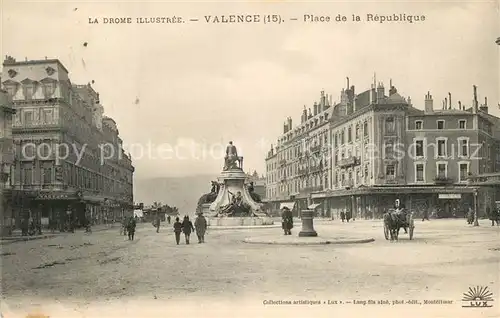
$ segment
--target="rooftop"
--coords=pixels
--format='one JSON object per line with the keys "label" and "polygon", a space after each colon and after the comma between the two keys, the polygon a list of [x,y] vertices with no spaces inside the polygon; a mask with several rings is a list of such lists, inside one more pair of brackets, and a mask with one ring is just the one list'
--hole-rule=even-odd
{"label": "rooftop", "polygon": [[57,63],[66,73],[70,73],[69,72],[59,59],[48,59],[48,58],[37,60],[28,60],[26,57],[25,61],[16,61],[16,59],[11,56],[6,56],[4,62],[3,61],[3,66],[18,66],[29,65],[44,64]]}

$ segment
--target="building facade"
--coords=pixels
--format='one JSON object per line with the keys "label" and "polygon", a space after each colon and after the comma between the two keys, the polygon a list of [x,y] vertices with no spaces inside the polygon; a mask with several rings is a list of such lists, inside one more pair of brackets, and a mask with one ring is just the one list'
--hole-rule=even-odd
{"label": "building facade", "polygon": [[254,192],[264,201],[266,198],[267,193],[266,192],[266,179],[264,176],[260,176],[257,172],[257,171],[252,172],[254,173],[247,173],[247,178],[248,182],[253,182]]}
{"label": "building facade", "polygon": [[10,234],[12,227],[11,213],[12,209],[9,198],[11,197],[10,179],[11,168],[14,161],[14,154],[12,138],[12,117],[15,112],[12,106],[12,102],[6,91],[0,89],[0,223],[0,235],[6,235]]}
{"label": "building facade", "polygon": [[[288,129],[280,138],[276,148],[271,148],[266,159],[269,200],[275,202],[276,209],[286,201],[293,202],[298,209],[319,205],[318,213],[337,218],[341,211],[351,211],[355,217],[362,218],[380,217],[399,198],[418,215],[427,211],[440,217],[463,216],[469,208],[476,208],[483,214],[500,200],[498,186],[480,187],[471,182],[475,177],[493,175],[500,170],[500,119],[488,113],[487,100],[479,106],[476,87],[474,87],[472,105],[466,106],[459,101],[454,104],[450,93],[443,101],[442,109],[435,109],[430,92],[425,97],[421,109],[413,106],[410,98],[403,98],[391,82],[387,93],[383,84],[374,82],[369,90],[356,94],[354,86],[348,86],[341,91],[340,102],[327,109],[328,118],[326,126],[315,127],[306,134],[293,134],[295,139],[289,137]],[[322,169],[315,170],[310,161],[298,171],[299,180],[307,180],[312,187],[308,192],[307,187],[291,188],[299,192],[290,191],[286,186],[287,159],[286,152],[290,144],[302,144],[306,159],[317,150],[314,143],[307,142],[320,135],[329,154],[321,157]],[[278,183],[269,183],[274,174],[278,174]],[[299,127],[291,128],[291,132],[302,131],[303,121]],[[272,168],[277,161],[278,169]],[[307,204],[302,202],[306,197]],[[322,188],[314,188],[319,184]]]}
{"label": "building facade", "polygon": [[49,224],[62,227],[70,221],[82,224],[86,218],[98,223],[111,221],[120,217],[133,206],[133,168],[130,156],[125,154],[116,124],[113,119],[103,116],[104,108],[100,103],[99,94],[89,85],[76,85],[71,83],[68,71],[60,61],[55,59],[17,61],[8,55],[3,64],[2,84],[12,100],[16,113],[13,119],[13,135],[15,154],[15,163],[11,171],[12,198],[14,207],[13,216],[17,225],[24,219],[31,217],[45,225]]}
{"label": "building facade", "polygon": [[266,159],[266,175],[267,201],[271,203],[271,208],[275,210],[280,208],[280,204],[294,202],[296,206],[295,213],[309,206],[311,192],[321,191],[329,186],[331,161],[330,155],[330,144],[329,125],[332,114],[331,100],[325,92],[321,91],[319,101],[314,102],[312,109],[305,106],[301,114],[301,123],[294,128],[292,118],[288,117],[283,126],[283,135],[279,138],[275,147],[271,146]]}

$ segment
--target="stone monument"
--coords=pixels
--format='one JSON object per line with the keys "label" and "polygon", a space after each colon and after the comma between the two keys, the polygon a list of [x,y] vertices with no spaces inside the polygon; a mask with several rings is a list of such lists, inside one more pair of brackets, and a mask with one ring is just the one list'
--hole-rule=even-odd
{"label": "stone monument", "polygon": [[237,150],[231,141],[226,148],[226,154],[224,160],[224,167],[217,181],[212,181],[212,187],[211,192],[204,195],[199,199],[197,213],[203,213],[208,219],[210,226],[248,226],[269,225],[273,225],[273,219],[261,209],[261,203],[256,202],[252,184],[247,184],[247,176],[243,170],[243,157],[238,156]]}

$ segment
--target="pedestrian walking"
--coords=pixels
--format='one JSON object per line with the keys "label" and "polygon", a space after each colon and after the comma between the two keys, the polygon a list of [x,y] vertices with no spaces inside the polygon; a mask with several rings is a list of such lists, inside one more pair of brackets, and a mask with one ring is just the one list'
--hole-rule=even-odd
{"label": "pedestrian walking", "polygon": [[342,222],[345,222],[346,215],[344,211],[342,210],[340,213],[340,215]]}
{"label": "pedestrian walking", "polygon": [[499,224],[499,216],[500,218],[499,211],[495,208],[494,208],[490,210],[490,208],[487,208],[487,213],[492,223],[492,226],[494,226],[496,222],[497,227]]}
{"label": "pedestrian walking", "polygon": [[293,215],[291,210],[287,207],[283,207],[282,210],[282,228],[284,231],[284,235],[291,235],[291,230],[293,227]]}
{"label": "pedestrian walking", "polygon": [[127,235],[127,227],[128,219],[127,217],[123,217],[122,219],[120,231],[120,235],[128,236]]}
{"label": "pedestrian walking", "polygon": [[186,244],[189,244],[189,241],[191,232],[195,231],[195,229],[191,221],[190,221],[188,216],[185,216],[182,225],[182,229],[185,236],[185,240]]}
{"label": "pedestrian walking", "polygon": [[197,217],[195,221],[195,226],[196,232],[198,239],[198,243],[203,243],[205,242],[204,237],[206,232],[207,226],[207,221],[205,217],[204,217],[202,213],[200,213]]}
{"label": "pedestrian walking", "polygon": [[171,216],[169,215],[168,214],[167,219],[168,224],[171,224]]}
{"label": "pedestrian walking", "polygon": [[158,211],[156,214],[156,224],[155,222],[156,229],[156,233],[160,233],[159,232],[161,221],[160,214]]}
{"label": "pedestrian walking", "polygon": [[176,244],[179,245],[180,241],[180,237],[182,230],[182,223],[180,223],[179,217],[176,217],[175,221],[173,225],[174,232],[176,241]]}
{"label": "pedestrian walking", "polygon": [[136,227],[136,221],[134,217],[131,217],[128,222],[127,226],[128,238],[130,240],[134,240],[135,233]]}
{"label": "pedestrian walking", "polygon": [[425,210],[424,208],[422,222],[425,220],[429,221],[429,213],[427,207]]}

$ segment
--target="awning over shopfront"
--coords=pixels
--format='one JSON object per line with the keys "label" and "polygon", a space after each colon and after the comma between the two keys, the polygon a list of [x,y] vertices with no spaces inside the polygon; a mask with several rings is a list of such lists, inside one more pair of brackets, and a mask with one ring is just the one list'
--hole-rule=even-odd
{"label": "awning over shopfront", "polygon": [[289,202],[281,202],[280,205],[280,210],[285,207],[291,210],[294,208],[295,202],[291,201]]}
{"label": "awning over shopfront", "polygon": [[[325,192],[327,197],[339,197],[372,194],[370,195],[397,194],[426,194],[430,193],[443,194],[472,193],[476,190],[472,187],[465,186],[461,187],[432,186],[373,186],[371,187],[363,187],[348,189],[350,190],[344,189],[329,191]],[[312,199],[324,198],[324,195],[320,197],[319,193],[311,194]]]}
{"label": "awning over shopfront", "polygon": [[315,209],[320,205],[322,204],[320,203],[315,203],[308,206],[309,211],[310,210],[314,210]]}

